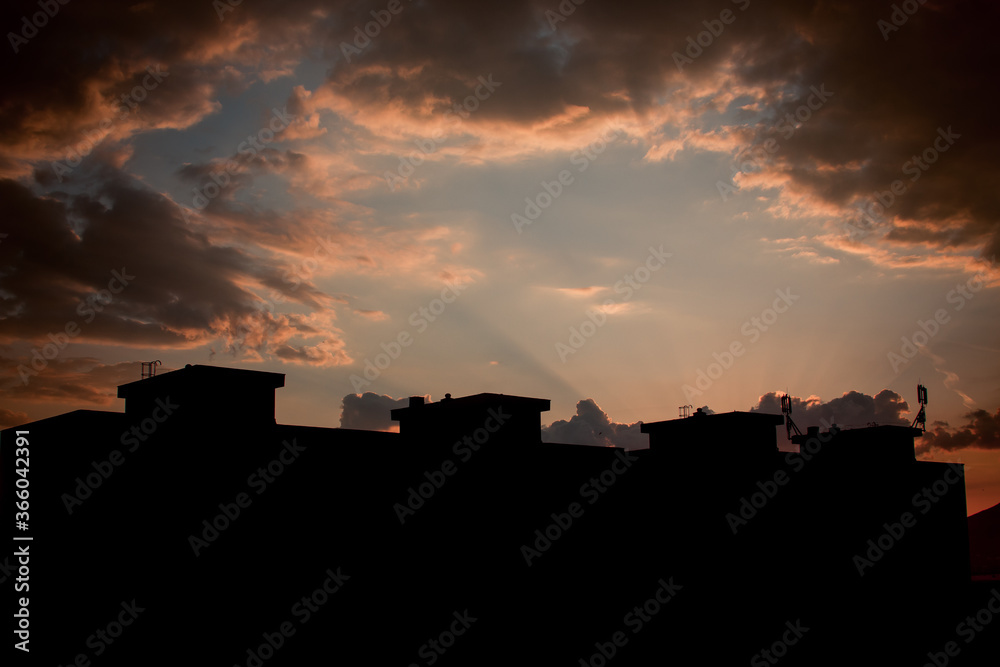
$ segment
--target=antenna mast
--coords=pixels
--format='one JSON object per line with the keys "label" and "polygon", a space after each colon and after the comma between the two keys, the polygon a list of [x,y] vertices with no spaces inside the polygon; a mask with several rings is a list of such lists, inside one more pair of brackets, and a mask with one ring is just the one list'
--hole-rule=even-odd
{"label": "antenna mast", "polygon": [[927,389],[922,384],[918,384],[917,389],[918,397],[918,401],[920,405],[920,409],[913,422],[911,427],[915,428],[919,425],[922,431],[926,431],[926,416],[924,406],[928,403],[927,394]]}
{"label": "antenna mast", "polygon": [[785,394],[781,398],[781,407],[782,413],[785,417],[786,432],[789,440],[791,440],[793,430],[799,436],[803,435],[801,431],[794,422],[791,417],[792,408],[791,397]]}

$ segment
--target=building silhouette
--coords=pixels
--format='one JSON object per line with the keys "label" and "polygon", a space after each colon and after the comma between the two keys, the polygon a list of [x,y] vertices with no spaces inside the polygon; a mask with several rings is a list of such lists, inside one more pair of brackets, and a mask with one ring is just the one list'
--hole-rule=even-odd
{"label": "building silhouette", "polygon": [[541,442],[540,425],[549,400],[487,393],[429,403],[418,397],[391,413],[400,433],[284,425],[274,422],[275,390],[285,385],[282,374],[195,365],[120,386],[125,413],[80,410],[0,432],[1,496],[7,525],[14,525],[15,433],[26,431],[30,449],[32,658],[69,666],[81,655],[97,664],[306,665],[336,663],[422,665],[651,665],[698,658],[712,664],[920,664],[954,640],[962,649],[948,664],[976,664],[997,651],[996,627],[966,645],[955,626],[988,602],[989,589],[971,585],[963,467],[914,459],[913,442],[920,429],[892,426],[809,432],[792,439],[799,452],[777,450],[778,415],[736,412],[643,423],[650,447],[639,451]]}

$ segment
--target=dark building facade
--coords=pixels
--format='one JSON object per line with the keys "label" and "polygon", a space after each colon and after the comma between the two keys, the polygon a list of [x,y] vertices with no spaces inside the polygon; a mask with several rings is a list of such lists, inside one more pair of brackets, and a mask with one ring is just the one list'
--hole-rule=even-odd
{"label": "dark building facade", "polygon": [[[486,393],[425,404],[421,397],[392,412],[400,433],[276,425],[273,401],[284,375],[204,366],[189,367],[118,387],[126,412],[76,411],[1,432],[2,512],[14,526],[18,432],[30,450],[31,658],[51,664],[143,664],[298,665],[328,663],[422,665],[650,665],[697,659],[715,664],[922,664],[930,652],[941,651],[983,592],[970,585],[963,467],[915,460],[912,443],[919,430],[887,426],[795,436],[800,452],[779,452],[776,434],[781,415],[729,413],[642,424],[651,447],[637,451],[540,442],[541,413],[550,409],[548,400]],[[996,647],[995,634],[984,632],[950,663],[974,664]]]}

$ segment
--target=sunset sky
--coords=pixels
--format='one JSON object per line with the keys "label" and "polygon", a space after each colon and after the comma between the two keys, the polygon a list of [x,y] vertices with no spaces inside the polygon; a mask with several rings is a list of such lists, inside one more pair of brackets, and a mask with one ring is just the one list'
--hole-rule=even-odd
{"label": "sunset sky", "polygon": [[139,362],[160,359],[162,372],[196,362],[286,373],[286,387],[278,391],[278,422],[389,429],[387,409],[405,396],[495,392],[552,399],[546,437],[557,441],[642,446],[636,422],[676,418],[680,406],[779,412],[776,393],[796,396],[794,417],[802,428],[825,419],[846,425],[912,422],[918,381],[928,387],[928,433],[918,444],[921,458],[966,463],[970,513],[1000,502],[1000,206],[995,115],[998,5],[984,2],[764,2],[758,0],[670,3],[548,0],[477,3],[449,1],[191,0],[116,2],[33,0],[4,6],[3,93],[0,104],[0,427],[80,409],[122,410],[115,386],[139,378]]}

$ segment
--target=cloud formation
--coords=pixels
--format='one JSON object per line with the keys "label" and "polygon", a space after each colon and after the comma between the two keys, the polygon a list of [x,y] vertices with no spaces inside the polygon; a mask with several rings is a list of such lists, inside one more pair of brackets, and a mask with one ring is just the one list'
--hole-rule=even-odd
{"label": "cloud formation", "polygon": [[0,315],[5,325],[0,342],[37,341],[48,343],[50,334],[82,342],[185,349],[222,337],[258,353],[328,365],[350,362],[331,322],[332,310],[303,314],[279,314],[267,311],[257,292],[274,289],[279,298],[319,309],[326,296],[306,283],[297,289],[283,278],[282,265],[234,247],[213,244],[204,232],[188,225],[177,206],[161,195],[122,179],[107,183],[94,194],[41,198],[14,180],[0,181],[0,194],[7,205],[10,233],[0,248],[0,270],[5,275]]}
{"label": "cloud formation", "polygon": [[614,422],[596,403],[591,397],[577,402],[576,413],[568,420],[558,420],[547,426],[542,427],[542,442],[622,447],[629,449],[648,448],[648,436],[640,432],[641,421],[630,424]]}
{"label": "cloud formation", "polygon": [[[483,193],[507,188],[530,158],[560,162],[611,126],[624,130],[615,147],[629,147],[636,183],[667,163],[698,159],[698,170],[714,169],[745,201],[766,193],[747,215],[775,216],[782,225],[771,241],[778,255],[833,271],[858,258],[895,272],[916,267],[969,271],[974,254],[994,262],[1000,246],[1000,208],[993,183],[999,134],[988,100],[999,45],[992,35],[1000,5],[974,2],[924,3],[896,29],[879,28],[893,8],[855,0],[840,2],[561,3],[545,0],[513,0],[507,3],[409,2],[372,39],[354,42],[374,6],[337,0],[258,0],[224,10],[205,0],[68,4],[24,43],[4,51],[5,93],[0,110],[0,192],[6,214],[0,251],[0,345],[15,366],[73,321],[81,330],[73,342],[147,349],[209,349],[238,361],[276,360],[331,369],[357,360],[344,320],[370,331],[411,311],[399,307],[398,292],[415,283],[481,277],[471,263],[488,264],[483,219],[502,219],[508,212],[469,206],[449,186],[473,173],[490,177]],[[267,146],[250,155],[214,136],[220,127],[264,128],[275,106],[295,117]],[[442,186],[423,167],[390,195],[382,174],[396,170],[402,157],[431,142],[421,160],[453,169]],[[900,413],[878,395],[869,409],[837,398],[836,420],[891,423]],[[614,423],[596,407],[577,414],[580,438],[598,445]],[[202,186],[232,159],[231,181],[201,209],[192,206],[191,188]],[[561,293],[588,299],[600,289],[579,269],[558,282],[539,275],[536,284],[572,285]],[[0,9],[1,23],[14,31],[38,9],[37,0],[16,0]],[[736,17],[698,49],[690,45],[725,6]],[[136,276],[123,291],[103,297],[114,270]],[[61,356],[45,370],[55,379],[74,358]],[[820,400],[809,398],[795,408],[818,417]],[[36,385],[55,397],[63,391],[39,378]],[[169,155],[149,155],[170,141]]]}
{"label": "cloud formation", "polygon": [[956,428],[950,428],[947,422],[937,421],[932,423],[931,427],[918,442],[917,449],[918,454],[926,453],[932,450],[951,451],[968,448],[992,450],[1000,449],[1000,407],[992,414],[982,409],[970,411],[964,415],[966,423]]}
{"label": "cloud formation", "polygon": [[[780,217],[812,219],[819,215],[840,240],[846,223],[858,225],[862,211],[872,210],[877,233],[851,243],[860,251],[871,245],[901,254],[935,250],[951,254],[995,255],[1000,209],[987,184],[998,131],[980,99],[997,51],[989,29],[998,17],[999,7],[968,1],[943,5],[925,4],[888,34],[877,22],[889,20],[893,8],[865,3],[734,3],[734,20],[704,48],[691,49],[689,39],[705,30],[704,21],[716,21],[720,8],[707,2],[676,6],[647,2],[579,5],[563,22],[550,20],[551,3],[522,1],[496,6],[452,2],[408,6],[355,58],[335,57],[324,91],[310,92],[313,113],[333,112],[383,142],[386,152],[395,137],[400,147],[443,126],[444,115],[472,93],[480,76],[491,74],[504,84],[461,123],[461,132],[477,137],[479,150],[497,159],[516,155],[515,144],[529,151],[566,150],[608,120],[624,118],[630,132],[648,145],[647,160],[673,160],[694,151],[730,154],[737,169],[733,186],[779,190],[770,212]],[[338,43],[350,42],[350,28],[370,20],[359,6],[348,9]],[[804,254],[806,260],[832,263],[837,258]],[[748,155],[762,156],[744,169]],[[695,55],[688,65],[677,54]],[[928,89],[950,92],[928,96]]]}
{"label": "cloud formation", "polygon": [[140,362],[126,362],[107,364],[93,357],[65,356],[50,360],[45,368],[35,375],[29,375],[27,384],[23,382],[17,366],[25,360],[0,355],[0,396],[12,400],[80,406],[91,408],[109,408],[117,399],[117,386],[140,379]]}
{"label": "cloud formation", "polygon": [[340,419],[340,427],[353,429],[385,431],[398,430],[398,423],[390,420],[390,411],[397,408],[407,407],[408,403],[408,398],[395,399],[390,396],[371,392],[366,392],[362,394],[348,394],[343,397]]}
{"label": "cloud formation", "polygon": [[[909,412],[909,405],[900,395],[890,389],[884,389],[874,396],[853,390],[846,392],[841,396],[824,403],[817,395],[806,398],[792,397],[792,419],[803,431],[810,426],[818,426],[825,427],[835,423],[842,427],[852,427],[865,426],[873,422],[882,425],[907,425],[911,422],[904,415]],[[749,411],[776,414],[781,414],[781,393],[769,392],[759,398],[757,405],[751,407]]]}
{"label": "cloud formation", "polygon": [[35,32],[23,27],[22,18],[38,12],[37,2],[24,0],[5,4],[0,15],[4,27],[30,39],[12,46],[4,52],[5,100],[0,106],[0,144],[7,158],[0,167],[0,175],[21,176],[32,163],[51,168],[51,162],[73,163],[94,153],[96,145],[112,146],[149,131],[187,128],[220,110],[219,93],[232,93],[287,72],[304,57],[303,45],[296,37],[306,37],[312,24],[308,16],[320,3],[266,2],[245,6],[220,20],[212,3],[183,0],[175,2],[60,4],[59,12]]}

